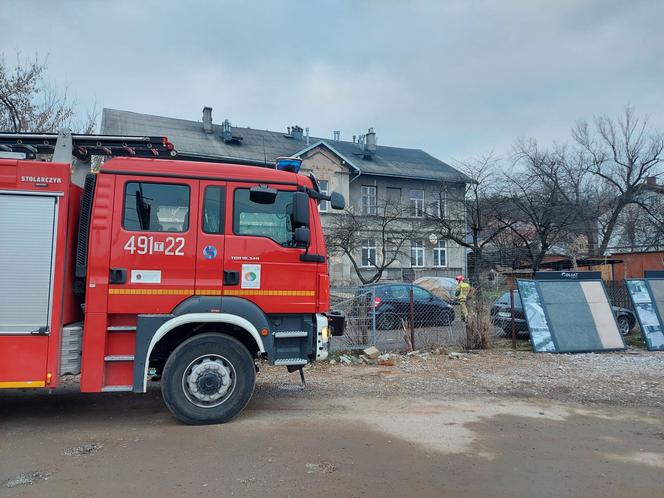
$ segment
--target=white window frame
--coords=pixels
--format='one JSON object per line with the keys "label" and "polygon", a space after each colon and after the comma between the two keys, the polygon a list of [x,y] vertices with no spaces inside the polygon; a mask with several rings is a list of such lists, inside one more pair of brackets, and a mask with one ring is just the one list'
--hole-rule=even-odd
{"label": "white window frame", "polygon": [[[329,181],[326,179],[318,179],[318,183],[320,191],[320,193],[327,195],[329,194]],[[325,213],[329,212],[330,205],[329,201],[325,200],[321,200],[319,204],[319,212]]]}
{"label": "white window frame", "polygon": [[377,186],[363,185],[361,187],[361,210],[363,215],[377,215]]}
{"label": "white window frame", "polygon": [[423,189],[410,189],[409,197],[410,201],[410,216],[414,218],[420,218],[424,217],[424,208],[425,194]]}
{"label": "white window frame", "polygon": [[[448,247],[447,240],[439,240],[436,244],[433,249],[433,266],[435,267],[442,268],[447,267],[447,253]],[[441,263],[441,253],[443,256],[443,260]]]}
{"label": "white window frame", "polygon": [[423,240],[420,239],[416,240],[411,240],[411,248],[410,257],[411,267],[415,268],[424,267],[425,265],[425,257],[424,244]]}
{"label": "white window frame", "polygon": [[369,268],[374,266],[376,259],[376,238],[367,238],[361,240],[361,257],[360,266],[363,268]]}

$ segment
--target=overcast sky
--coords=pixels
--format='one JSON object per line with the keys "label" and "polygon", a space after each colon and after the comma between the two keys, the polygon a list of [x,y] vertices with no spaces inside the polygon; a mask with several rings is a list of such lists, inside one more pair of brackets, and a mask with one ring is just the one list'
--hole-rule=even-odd
{"label": "overcast sky", "polygon": [[437,1],[208,1],[56,1],[0,0],[0,49],[11,63],[16,51],[48,57],[50,78],[56,85],[68,85],[81,105],[106,107],[197,120],[204,105],[212,106],[215,123],[227,118],[235,125],[277,130],[296,124],[310,128],[312,136],[331,137],[336,128],[345,140],[374,126],[379,144],[421,148],[443,160],[461,159],[491,150],[504,153],[517,136],[533,136],[544,142],[566,139],[571,126],[577,119],[604,113],[615,115],[628,103],[659,128],[664,128],[664,2],[611,0]]}

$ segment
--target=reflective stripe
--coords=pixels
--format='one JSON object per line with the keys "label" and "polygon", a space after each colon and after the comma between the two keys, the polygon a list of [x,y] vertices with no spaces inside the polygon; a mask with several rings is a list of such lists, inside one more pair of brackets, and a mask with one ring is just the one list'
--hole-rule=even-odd
{"label": "reflective stripe", "polygon": [[218,289],[200,289],[195,291],[191,289],[166,289],[134,288],[130,289],[120,288],[111,288],[107,292],[112,295],[199,295],[218,296],[222,295],[231,296],[304,296],[311,297],[315,296],[315,291],[301,290],[288,290],[232,289],[224,289],[223,291]]}
{"label": "reflective stripe", "polygon": [[257,296],[263,295],[272,296],[315,296],[315,291],[286,290],[254,290],[232,289],[224,289],[224,295],[227,295],[236,296],[234,295],[243,296],[245,295],[250,296],[258,295]]}
{"label": "reflective stripe", "polygon": [[0,389],[23,388],[40,388],[45,387],[45,381],[18,381],[16,382],[0,382]]}
{"label": "reflective stripe", "polygon": [[108,294],[115,295],[193,295],[194,291],[191,289],[128,289],[112,288],[108,290]]}

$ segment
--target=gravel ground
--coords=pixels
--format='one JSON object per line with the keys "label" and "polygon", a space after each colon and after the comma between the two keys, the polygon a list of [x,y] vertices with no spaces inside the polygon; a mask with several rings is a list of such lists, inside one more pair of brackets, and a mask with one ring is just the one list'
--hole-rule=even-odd
{"label": "gravel ground", "polygon": [[[395,366],[366,365],[362,364],[344,365],[337,363],[321,362],[307,367],[305,371],[307,383],[311,388],[299,394],[312,397],[345,395],[349,396],[400,397],[425,394],[434,399],[453,397],[490,396],[544,399],[585,404],[597,403],[602,404],[659,408],[664,407],[664,354],[656,352],[639,352],[563,355],[543,354],[521,351],[488,351],[461,354],[459,358],[452,360],[444,350],[439,355],[428,351],[420,355],[392,355]],[[275,384],[282,393],[291,386],[283,385],[286,374],[279,368],[265,366],[260,369],[258,390],[275,393]],[[292,374],[292,382],[298,382],[297,374]]]}

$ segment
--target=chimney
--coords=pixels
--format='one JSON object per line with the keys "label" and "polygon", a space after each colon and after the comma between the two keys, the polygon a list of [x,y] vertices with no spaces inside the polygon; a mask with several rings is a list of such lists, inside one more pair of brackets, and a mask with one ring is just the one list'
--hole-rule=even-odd
{"label": "chimney", "polygon": [[342,133],[338,130],[334,130],[336,131],[333,131],[333,140],[335,141],[339,141],[340,139],[340,133]]}
{"label": "chimney", "polygon": [[377,149],[376,139],[376,135],[373,128],[369,128],[367,133],[365,136],[364,151],[365,149],[365,157],[371,157],[376,153]]}
{"label": "chimney", "polygon": [[203,108],[203,128],[206,134],[207,133],[211,133],[213,132],[212,127],[212,108],[207,106]]}
{"label": "chimney", "polygon": [[306,138],[306,144],[308,145],[310,144],[309,131],[309,127],[307,127],[305,128]]}
{"label": "chimney", "polygon": [[229,142],[233,139],[232,132],[232,127],[228,119],[225,119],[222,124],[222,140],[225,142]]}
{"label": "chimney", "polygon": [[290,133],[293,139],[296,140],[301,141],[303,138],[303,130],[300,126],[294,125],[296,126],[291,127],[291,133]]}

